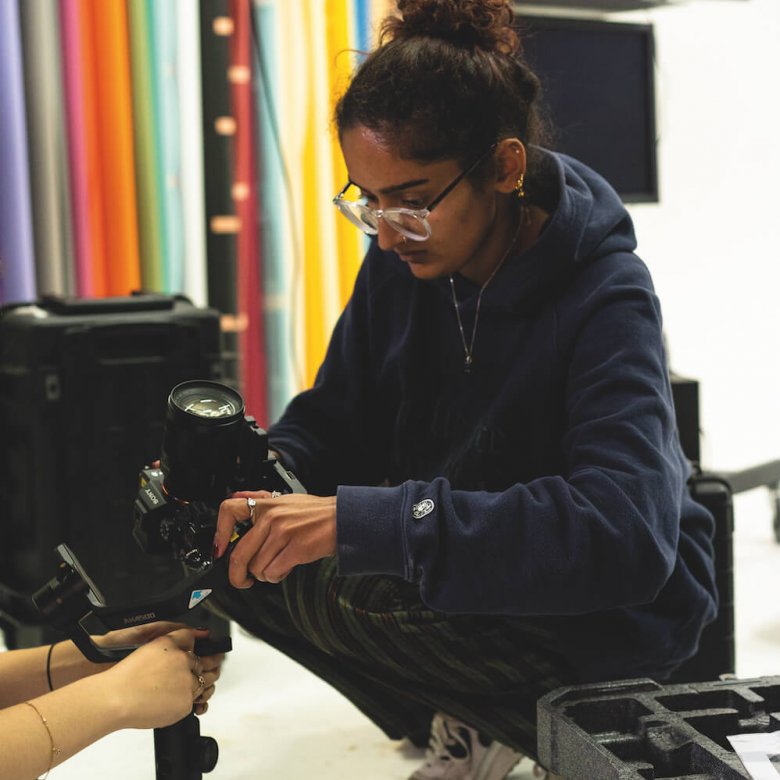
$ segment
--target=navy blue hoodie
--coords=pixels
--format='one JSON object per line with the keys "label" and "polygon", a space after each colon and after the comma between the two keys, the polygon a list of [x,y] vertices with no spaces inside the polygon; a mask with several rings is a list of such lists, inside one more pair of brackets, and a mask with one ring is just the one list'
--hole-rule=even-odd
{"label": "navy blue hoodie", "polygon": [[[423,602],[441,612],[512,616],[555,632],[555,649],[566,655],[585,681],[647,675],[662,677],[695,652],[700,631],[716,614],[711,515],[690,499],[685,485],[690,472],[678,442],[663,342],[661,312],[647,268],[634,253],[636,242],[630,217],[609,184],[573,158],[543,152],[556,203],[542,235],[531,249],[507,260],[482,297],[471,373],[464,373],[464,351],[448,280],[419,281],[396,255],[372,243],[358,275],[351,299],[340,317],[313,388],[297,396],[269,432],[272,445],[312,493],[337,495],[338,566],[340,575],[386,574],[418,584]],[[470,336],[478,287],[457,276],[466,338]]]}

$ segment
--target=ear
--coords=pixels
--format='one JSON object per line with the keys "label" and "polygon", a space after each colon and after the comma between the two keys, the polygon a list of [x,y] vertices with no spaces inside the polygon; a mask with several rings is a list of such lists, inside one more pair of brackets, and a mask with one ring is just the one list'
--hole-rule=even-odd
{"label": "ear", "polygon": [[499,142],[495,152],[496,168],[496,178],[495,187],[497,191],[508,194],[515,190],[517,182],[521,175],[525,175],[527,160],[525,146],[518,138],[507,138]]}

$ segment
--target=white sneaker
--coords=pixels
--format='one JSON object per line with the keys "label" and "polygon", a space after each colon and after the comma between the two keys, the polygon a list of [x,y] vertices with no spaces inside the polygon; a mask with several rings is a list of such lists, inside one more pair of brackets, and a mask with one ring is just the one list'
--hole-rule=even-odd
{"label": "white sneaker", "polygon": [[503,744],[484,738],[478,731],[455,719],[437,713],[432,720],[430,740],[425,763],[408,780],[504,780],[514,766],[523,758],[522,754]]}

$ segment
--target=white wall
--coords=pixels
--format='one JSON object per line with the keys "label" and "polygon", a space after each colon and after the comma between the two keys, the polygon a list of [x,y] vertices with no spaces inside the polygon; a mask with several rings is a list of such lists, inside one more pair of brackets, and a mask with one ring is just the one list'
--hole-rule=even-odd
{"label": "white wall", "polygon": [[780,194],[777,189],[780,178],[780,18],[780,0],[670,0],[674,4],[643,11],[612,13],[519,4],[517,11],[654,24],[656,44],[656,90],[660,203],[629,206],[637,229],[640,254],[650,267],[663,305],[672,370],[700,382],[702,461],[707,469],[734,470],[780,458],[780,246]]}
{"label": "white wall", "polygon": [[780,191],[780,0],[690,0],[682,4],[639,13],[621,14],[621,18],[653,22],[656,36],[660,204],[632,206],[641,254],[651,268],[663,306],[672,367],[676,372],[700,380],[704,466],[731,470],[780,457]]}

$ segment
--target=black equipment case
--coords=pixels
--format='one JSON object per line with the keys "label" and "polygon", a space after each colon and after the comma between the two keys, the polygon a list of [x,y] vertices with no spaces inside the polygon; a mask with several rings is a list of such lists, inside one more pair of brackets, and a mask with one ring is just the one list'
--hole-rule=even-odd
{"label": "black equipment case", "polygon": [[668,682],[691,682],[710,681],[734,674],[736,669],[735,612],[733,551],[734,518],[732,490],[728,482],[719,474],[705,472],[694,475],[688,484],[692,497],[711,512],[715,521],[715,531],[713,541],[715,557],[715,576],[719,602],[717,616],[703,631],[696,654],[675,671]]}
{"label": "black equipment case", "polygon": [[223,379],[219,319],[216,310],[196,308],[187,298],[145,294],[119,298],[97,299],[43,299],[33,304],[13,305],[0,310],[0,526],[4,540],[0,544],[0,585],[29,595],[55,574],[56,560],[53,551],[57,544],[67,542],[109,603],[123,603],[160,592],[181,577],[180,565],[168,559],[158,560],[142,552],[132,537],[133,509],[140,469],[159,455],[167,397],[174,384],[190,379]]}
{"label": "black equipment case", "polygon": [[[770,735],[780,729],[780,677],[763,677],[744,680],[722,680],[664,685],[646,678],[558,688],[538,701],[538,759],[553,772],[568,780],[745,780],[757,776],[749,773],[727,739],[730,735],[764,733]],[[765,759],[776,765],[778,757],[772,754]]]}

